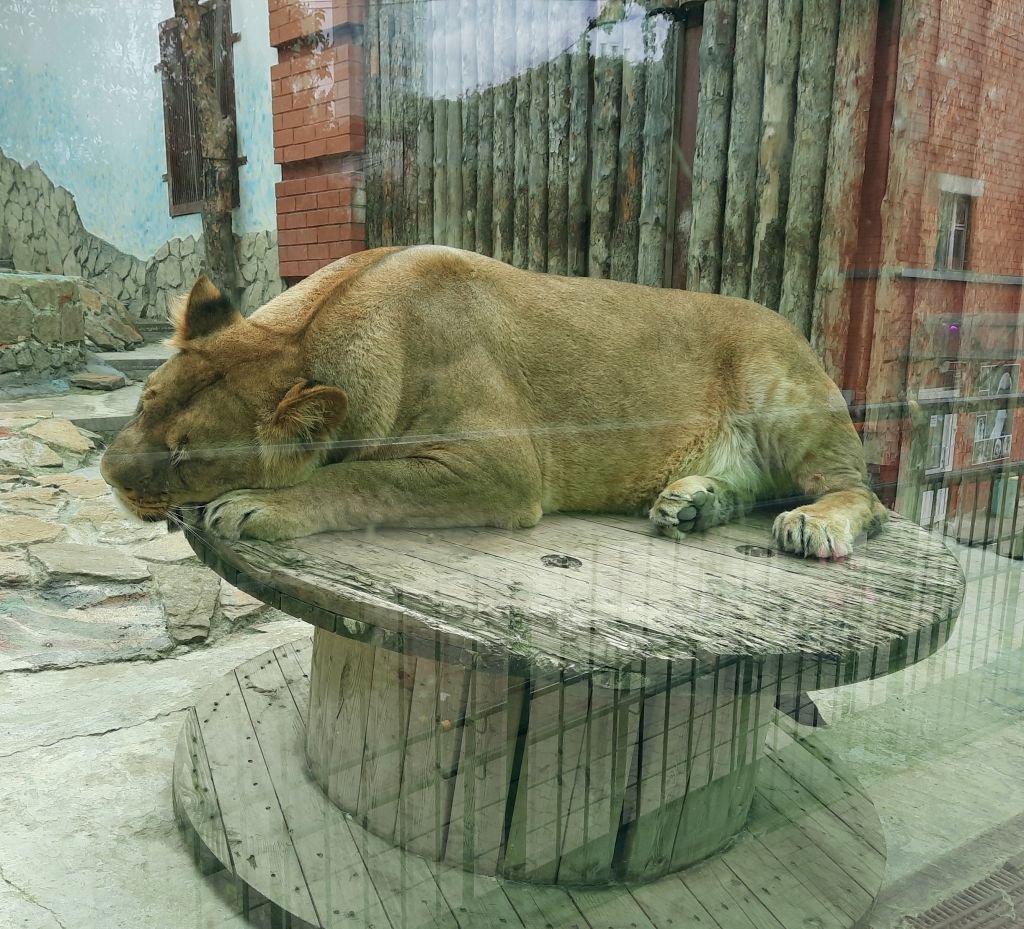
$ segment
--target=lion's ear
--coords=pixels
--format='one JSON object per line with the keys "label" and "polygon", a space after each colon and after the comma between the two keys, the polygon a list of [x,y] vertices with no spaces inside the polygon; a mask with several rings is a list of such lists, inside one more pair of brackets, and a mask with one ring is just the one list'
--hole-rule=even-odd
{"label": "lion's ear", "polygon": [[296,384],[284,395],[271,417],[260,429],[260,440],[269,448],[291,447],[324,441],[333,435],[346,419],[348,411],[347,395],[341,389],[311,381],[304,381]]}
{"label": "lion's ear", "polygon": [[242,320],[241,315],[231,302],[206,275],[202,275],[197,280],[183,304],[172,311],[172,321],[176,329],[175,343],[181,343],[205,336]]}

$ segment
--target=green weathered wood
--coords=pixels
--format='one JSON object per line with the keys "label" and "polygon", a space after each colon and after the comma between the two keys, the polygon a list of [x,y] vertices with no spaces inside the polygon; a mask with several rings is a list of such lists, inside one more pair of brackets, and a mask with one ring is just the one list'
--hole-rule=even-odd
{"label": "green weathered wood", "polygon": [[[260,666],[241,666],[237,675],[229,675],[221,681],[221,687],[204,697],[196,706],[200,735],[205,747],[235,871],[242,881],[290,912],[315,925],[319,920],[288,824],[278,800],[270,773],[242,693],[246,674],[254,673]],[[280,673],[272,655],[261,656],[260,663],[272,666]]]}
{"label": "green weathered wood", "polygon": [[530,130],[531,86],[529,53],[532,20],[530,8],[523,7],[516,10],[515,46],[515,86],[513,115],[514,133],[513,178],[513,231],[511,263],[520,268],[527,268],[529,260],[529,159],[531,147]]}
{"label": "green weathered wood", "polygon": [[544,272],[547,268],[548,222],[548,164],[549,106],[548,69],[546,49],[548,37],[548,17],[542,9],[534,7],[530,29],[530,59],[533,64],[529,76],[529,140],[528,173],[528,240],[527,267],[531,270]]}
{"label": "green weathered wood", "polygon": [[503,847],[505,822],[524,698],[524,681],[508,674],[506,670],[490,671],[474,670],[470,674],[460,757],[457,767],[445,854],[445,860],[450,864],[484,874],[495,874]]}
{"label": "green weathered wood", "polygon": [[440,653],[434,658],[417,657],[404,756],[395,843],[432,859],[443,858],[451,810],[457,764],[460,755],[468,680],[468,670]]}
{"label": "green weathered wood", "polygon": [[555,881],[559,868],[559,859],[564,849],[564,830],[588,722],[590,682],[586,679],[567,680],[564,675],[541,675],[531,681],[529,699],[529,730],[525,735],[522,763],[512,799],[513,805],[507,845],[505,850],[503,874],[514,879],[549,883]]}
{"label": "green weathered wood", "polygon": [[448,105],[445,94],[448,81],[449,61],[441,18],[435,5],[429,3],[427,10],[431,51],[432,77],[431,86],[433,121],[433,242],[437,244],[449,244],[448,205]]}
{"label": "green weathered wood", "polygon": [[768,0],[767,32],[765,50],[765,69],[756,197],[757,217],[754,235],[749,298],[775,310],[780,306],[785,252],[785,233],[794,126],[795,97],[799,57],[801,0]]}
{"label": "green weathered wood", "polygon": [[747,0],[738,4],[736,24],[736,50],[730,123],[728,161],[723,228],[722,265],[720,293],[741,297],[748,296],[754,232],[759,141],[761,124],[764,71],[767,0]]}
{"label": "green weathered wood", "polygon": [[386,246],[396,244],[400,234],[396,235],[401,226],[401,208],[403,193],[401,134],[399,116],[401,105],[397,63],[393,59],[392,43],[395,39],[395,25],[396,7],[390,4],[383,4],[379,7],[378,20],[379,61],[380,65],[380,131],[382,166],[382,178],[380,190],[381,206],[381,244]]}
{"label": "green weathered wood", "polygon": [[447,71],[448,77],[443,104],[447,112],[446,127],[446,169],[447,179],[446,228],[447,236],[445,244],[461,248],[463,244],[464,214],[463,193],[463,125],[462,121],[463,101],[460,96],[461,81],[462,37],[460,28],[444,28],[443,33],[446,39]]}
{"label": "green weathered wood", "polygon": [[[258,745],[253,747],[266,759],[266,774],[295,855],[297,866],[318,918],[313,924],[340,929],[355,929],[371,924],[387,924],[385,912],[348,822],[320,791],[310,789],[300,760],[303,726],[278,660],[282,648],[238,668],[247,717],[252,721],[252,734]],[[264,893],[290,913],[297,913],[287,899]],[[273,871],[274,866],[256,859],[264,870]]]}
{"label": "green weathered wood", "polygon": [[200,842],[195,850],[197,860],[201,863],[204,857],[204,848],[230,871],[235,870],[212,775],[195,708],[191,707],[186,712],[186,717],[175,755],[172,782],[175,811],[179,822],[191,823]]}
{"label": "green weathered wood", "polygon": [[568,186],[567,203],[567,272],[574,277],[587,275],[589,244],[588,246],[589,199],[587,191],[591,120],[590,46],[588,33],[584,33],[570,53],[569,94],[569,122],[567,146],[568,154],[567,179]]}
{"label": "green weathered wood", "polygon": [[591,39],[592,47],[596,49],[593,61],[593,109],[592,158],[590,184],[590,214],[588,275],[592,277],[607,278],[611,276],[611,259],[613,226],[618,168],[620,122],[620,103],[622,84],[622,58],[600,41],[599,32],[611,33],[613,24],[595,27]]}
{"label": "green weathered wood", "polygon": [[[493,183],[492,256],[511,264],[513,256],[514,213],[515,115],[516,83],[514,78],[508,77],[514,69],[515,55],[514,39],[512,35],[496,35],[494,54],[496,73],[503,79],[494,89],[493,150]],[[513,22],[514,12],[513,0],[495,0],[495,19],[500,22]]]}
{"label": "green weathered wood", "polygon": [[400,158],[398,164],[401,171],[402,197],[395,232],[396,244],[408,245],[419,241],[418,220],[419,195],[418,178],[419,165],[416,149],[418,139],[419,95],[416,72],[417,44],[415,28],[416,5],[403,3],[396,8],[392,55],[393,67],[397,68],[400,86],[396,118],[396,134],[400,136]]}
{"label": "green weathered wood", "polygon": [[642,36],[636,34],[632,28],[626,28],[623,49],[618,168],[611,249],[610,274],[616,280],[636,282],[639,241],[639,227],[642,198],[642,176],[644,157],[644,125],[647,69],[643,54],[644,50]]}
{"label": "green weathered wood", "polygon": [[366,190],[366,231],[368,248],[382,246],[383,203],[382,196],[384,161],[383,141],[381,135],[380,94],[381,90],[379,28],[379,0],[374,0],[368,7],[366,23],[365,56],[366,83],[365,88],[367,158],[365,178]]}
{"label": "green weathered wood", "polygon": [[571,56],[567,51],[554,58],[549,64],[548,103],[548,170],[547,269],[550,273],[565,275],[568,271],[568,251],[569,241],[568,222],[570,206],[569,193],[569,172],[571,68]]}
{"label": "green weathered wood", "polygon": [[[478,41],[470,40],[461,43],[460,55],[461,63],[461,167],[462,189],[461,214],[462,232],[460,245],[468,250],[476,249],[476,235],[478,200],[478,181],[480,137],[479,107],[480,103],[480,84],[477,60]],[[472,34],[482,35],[483,25],[479,20],[480,8],[476,0],[460,0],[459,15],[459,26],[465,22],[473,22],[475,26]],[[452,32],[461,33],[461,28],[453,28]]]}
{"label": "green weathered wood", "polygon": [[598,883],[610,880],[614,873],[616,839],[626,797],[627,779],[636,744],[642,695],[631,689],[621,677],[616,677],[610,686],[595,685],[591,687],[586,733],[577,768],[562,839],[562,850],[557,877],[560,883]]}
{"label": "green weathered wood", "polygon": [[665,33],[664,46],[658,47],[659,26],[658,17],[648,16],[643,23],[644,49],[647,71],[643,133],[642,185],[636,279],[638,283],[656,286],[670,285],[669,272],[673,235],[672,211],[673,193],[672,175],[677,169],[676,147],[673,130],[677,98],[678,74],[678,51],[683,27],[673,18],[664,24]]}
{"label": "green weathered wood", "polygon": [[433,97],[434,65],[427,28],[432,19],[425,4],[417,3],[412,6],[414,21],[414,34],[410,40],[414,46],[413,83],[413,94],[415,102],[416,135],[415,142],[417,205],[416,211],[417,243],[424,244],[434,242],[434,101]]}
{"label": "green weathered wood", "polygon": [[721,275],[723,216],[725,206],[736,26],[736,0],[720,0],[705,6],[700,52],[700,74],[696,148],[693,168],[692,197],[693,210],[688,255],[687,289],[709,292],[718,292]]}
{"label": "green weathered wood", "polygon": [[839,7],[835,0],[803,0],[803,8],[797,93],[797,107],[786,223],[783,285],[779,310],[805,337],[810,338],[819,241],[829,139],[828,128],[831,119]]}
{"label": "green weathered wood", "polygon": [[477,180],[477,191],[475,225],[475,248],[479,253],[493,255],[494,173],[494,135],[495,127],[494,112],[496,91],[494,63],[497,52],[497,43],[506,39],[495,32],[495,0],[478,0],[476,7],[477,11],[478,125],[478,150],[476,162]]}

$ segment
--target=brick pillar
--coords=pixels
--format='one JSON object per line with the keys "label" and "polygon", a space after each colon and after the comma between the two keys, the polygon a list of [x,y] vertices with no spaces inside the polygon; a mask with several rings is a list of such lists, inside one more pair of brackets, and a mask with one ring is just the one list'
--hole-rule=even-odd
{"label": "brick pillar", "polygon": [[271,69],[275,160],[282,168],[282,180],[276,188],[279,254],[282,277],[292,284],[332,261],[365,248],[365,192],[362,169],[365,141],[363,37],[367,0],[269,0],[271,43],[278,50],[278,63]]}

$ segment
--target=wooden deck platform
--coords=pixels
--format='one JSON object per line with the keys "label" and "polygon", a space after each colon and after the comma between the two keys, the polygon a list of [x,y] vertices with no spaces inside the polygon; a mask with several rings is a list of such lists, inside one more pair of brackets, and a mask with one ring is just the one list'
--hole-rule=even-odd
{"label": "wooden deck platform", "polygon": [[240,882],[247,910],[268,909],[271,925],[328,929],[517,929],[678,929],[683,926],[711,929],[848,929],[864,917],[875,899],[885,868],[884,836],[872,805],[854,779],[782,718],[770,729],[767,757],[759,767],[750,819],[729,848],[709,860],[651,883],[580,888],[522,883],[474,874],[393,847],[333,804],[305,769],[304,749],[309,693],[311,643],[301,640],[247,662],[223,678],[190,712],[176,752],[173,793],[177,815],[189,832],[197,860],[207,871],[223,867]]}

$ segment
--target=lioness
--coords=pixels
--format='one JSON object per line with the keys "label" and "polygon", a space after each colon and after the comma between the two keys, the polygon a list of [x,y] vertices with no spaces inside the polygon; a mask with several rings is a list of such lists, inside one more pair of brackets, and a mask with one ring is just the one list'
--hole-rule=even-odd
{"label": "lioness", "polygon": [[368,250],[325,267],[245,320],[205,276],[198,280],[176,317],[175,354],[147,380],[136,415],[102,456],[102,474],[120,499],[142,520],[167,519],[178,508],[206,504],[205,526],[224,537],[277,540],[325,531],[368,527],[533,526],[546,511],[647,512],[658,532],[676,539],[727,521],[754,500],[804,494],[813,500],[777,517],[772,533],[781,549],[806,556],[840,558],[850,554],[856,535],[881,524],[886,512],[868,486],[862,449],[841,396],[804,340],[778,314],[742,299],[526,272],[477,254],[439,246]]}

